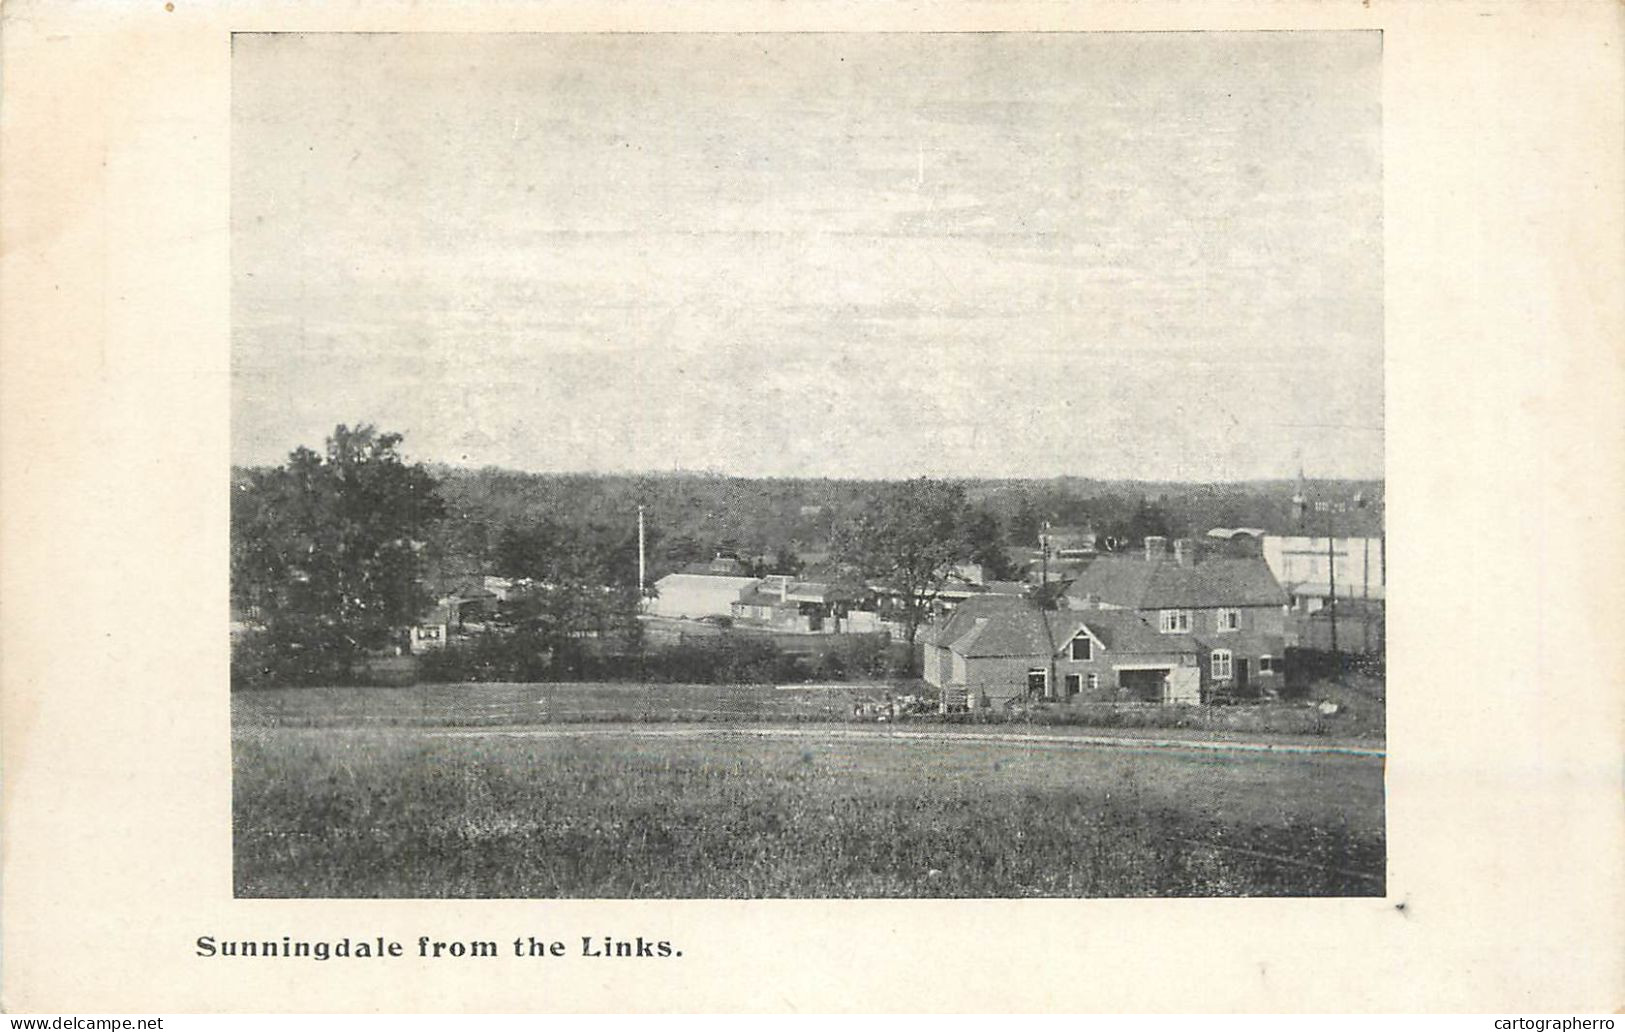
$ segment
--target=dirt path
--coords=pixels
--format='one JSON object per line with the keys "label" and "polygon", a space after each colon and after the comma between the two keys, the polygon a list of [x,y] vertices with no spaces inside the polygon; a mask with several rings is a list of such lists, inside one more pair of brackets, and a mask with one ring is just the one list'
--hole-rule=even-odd
{"label": "dirt path", "polygon": [[[1085,735],[1020,732],[855,729],[834,727],[656,727],[629,724],[606,726],[423,729],[427,737],[464,738],[493,737],[559,739],[603,737],[608,738],[760,738],[806,740],[981,743],[1051,749],[1108,748],[1315,756],[1337,755],[1382,760],[1387,755],[1383,747],[1336,744],[1310,744],[1098,734]],[[321,733],[360,732],[366,729],[319,729]]]}

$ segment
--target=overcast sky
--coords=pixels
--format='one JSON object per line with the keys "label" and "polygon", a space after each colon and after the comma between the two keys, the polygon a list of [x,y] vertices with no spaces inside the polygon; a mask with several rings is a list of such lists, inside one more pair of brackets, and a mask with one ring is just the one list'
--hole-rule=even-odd
{"label": "overcast sky", "polygon": [[1309,475],[1382,475],[1381,36],[1375,33],[1209,33],[996,35],[237,35],[233,60],[233,461],[270,464],[346,421],[402,431],[416,459],[545,471],[710,469],[737,474],[840,476],[1088,476],[1210,480]]}

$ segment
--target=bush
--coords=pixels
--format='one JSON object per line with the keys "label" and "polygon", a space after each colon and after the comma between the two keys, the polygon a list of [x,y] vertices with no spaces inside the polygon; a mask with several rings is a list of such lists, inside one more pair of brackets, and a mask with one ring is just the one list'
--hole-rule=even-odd
{"label": "bush", "polygon": [[[524,630],[490,631],[417,656],[417,678],[425,683],[607,681],[706,684],[753,684],[884,680],[908,674],[907,653],[880,635],[850,635],[814,640],[814,652],[807,657],[787,651],[769,636],[725,633],[637,651],[610,651],[600,639],[570,639],[551,646],[538,635]],[[276,686],[355,685],[378,683],[363,658],[351,657],[353,669],[346,673],[340,657],[295,646],[272,647],[261,635],[235,642],[232,657],[233,689]]]}
{"label": "bush", "polygon": [[366,680],[363,659],[351,650],[341,650],[335,647],[281,639],[265,631],[255,631],[240,636],[232,641],[230,675],[232,690],[287,686],[305,686],[317,684],[361,684]]}
{"label": "bush", "polygon": [[422,655],[418,674],[423,681],[438,682],[536,681],[552,679],[557,657],[536,637],[521,632],[513,634],[486,633]]}

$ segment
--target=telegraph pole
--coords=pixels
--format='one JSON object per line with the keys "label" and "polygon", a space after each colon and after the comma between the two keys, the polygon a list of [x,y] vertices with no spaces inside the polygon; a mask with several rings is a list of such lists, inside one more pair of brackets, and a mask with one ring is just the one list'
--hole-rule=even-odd
{"label": "telegraph pole", "polygon": [[1330,644],[1332,653],[1335,658],[1339,653],[1337,622],[1336,567],[1333,506],[1328,503],[1323,503],[1327,514],[1326,524],[1329,585]]}
{"label": "telegraph pole", "polygon": [[1362,634],[1361,649],[1362,653],[1368,654],[1372,651],[1370,644],[1371,630],[1369,592],[1370,568],[1370,543],[1369,530],[1362,533],[1363,550],[1362,595],[1361,617],[1362,621]]}
{"label": "telegraph pole", "polygon": [[642,606],[645,591],[646,571],[644,506],[640,504],[637,509],[638,513],[638,581],[639,605]]}
{"label": "telegraph pole", "polygon": [[[1336,502],[1322,501],[1313,503],[1314,510],[1324,512],[1326,516],[1324,528],[1327,536],[1327,552],[1329,587],[1328,610],[1331,651],[1335,658],[1339,653],[1337,618],[1335,528],[1334,517],[1336,513],[1365,508],[1366,503],[1362,492],[1357,492],[1348,502]],[[1293,498],[1293,504],[1298,514],[1300,525],[1306,521],[1310,503],[1304,493],[1302,472],[1300,467],[1299,478],[1299,487]]]}
{"label": "telegraph pole", "polygon": [[1042,584],[1047,587],[1048,581],[1048,568],[1050,548],[1050,533],[1051,525],[1049,521],[1045,521],[1042,525],[1040,541],[1042,570],[1041,576]]}

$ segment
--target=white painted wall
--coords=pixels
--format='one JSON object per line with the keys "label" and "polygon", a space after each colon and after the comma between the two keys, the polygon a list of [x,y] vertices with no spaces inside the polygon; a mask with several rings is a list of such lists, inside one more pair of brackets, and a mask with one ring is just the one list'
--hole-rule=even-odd
{"label": "white painted wall", "polygon": [[740,599],[744,591],[758,583],[756,579],[745,577],[711,576],[692,574],[671,574],[655,582],[658,595],[651,603],[647,611],[658,616],[697,618],[708,616],[731,616],[733,603]]}
{"label": "white painted wall", "polygon": [[[1329,593],[1328,539],[1323,537],[1265,535],[1262,543],[1263,555],[1275,577],[1288,592],[1296,595],[1326,597]],[[1331,548],[1335,563],[1337,597],[1347,599],[1371,598],[1377,601],[1385,598],[1382,549],[1383,538],[1332,538]]]}

